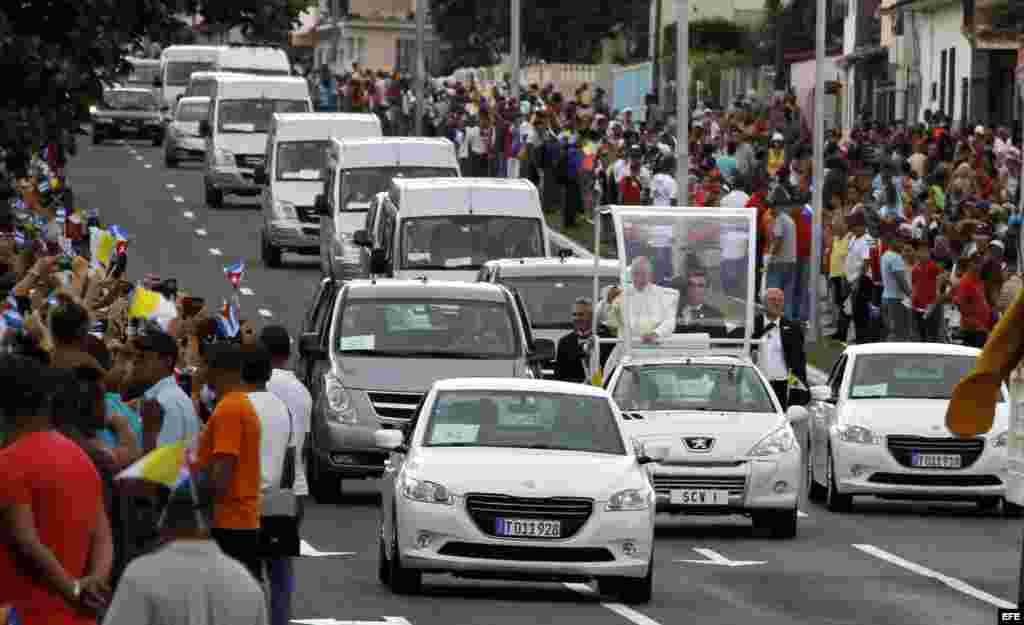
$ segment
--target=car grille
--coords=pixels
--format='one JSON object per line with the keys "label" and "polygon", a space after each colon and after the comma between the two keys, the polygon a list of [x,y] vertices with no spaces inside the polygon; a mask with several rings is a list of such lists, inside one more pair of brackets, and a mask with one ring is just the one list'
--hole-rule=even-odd
{"label": "car grille", "polygon": [[872,483],[909,486],[960,487],[998,486],[1003,483],[997,476],[991,475],[933,474],[921,474],[917,473],[911,474],[873,473],[868,481]]}
{"label": "car grille", "polygon": [[264,157],[255,155],[236,155],[236,163],[239,168],[254,168],[264,164]]}
{"label": "car grille", "polygon": [[415,411],[423,397],[423,394],[411,393],[369,392],[368,396],[377,415],[390,418],[409,419],[413,418]]}
{"label": "car grille", "polygon": [[960,455],[962,459],[962,468],[968,467],[974,463],[981,454],[984,446],[984,440],[979,438],[969,439],[943,438],[931,438],[907,436],[888,436],[887,441],[888,449],[897,462],[906,467],[914,468],[912,462],[912,455],[915,451],[919,453]]}
{"label": "car grille", "polygon": [[319,216],[313,206],[297,206],[295,207],[298,218],[301,222],[310,223],[319,223]]}
{"label": "car grille", "polygon": [[614,561],[614,556],[607,548],[580,548],[523,546],[509,545],[495,545],[459,542],[448,542],[439,551],[439,555],[479,559],[524,561],[537,562],[605,562]]}
{"label": "car grille", "polygon": [[655,474],[653,478],[653,483],[656,493],[666,493],[672,490],[727,490],[730,496],[741,496],[745,494],[746,476],[689,476],[659,475]]}
{"label": "car grille", "polygon": [[466,510],[482,532],[491,536],[498,536],[496,532],[496,519],[500,517],[545,520],[561,520],[562,538],[568,538],[576,534],[589,518],[593,509],[593,501],[589,499],[566,497],[540,498],[528,498],[494,494],[471,494],[466,497]]}

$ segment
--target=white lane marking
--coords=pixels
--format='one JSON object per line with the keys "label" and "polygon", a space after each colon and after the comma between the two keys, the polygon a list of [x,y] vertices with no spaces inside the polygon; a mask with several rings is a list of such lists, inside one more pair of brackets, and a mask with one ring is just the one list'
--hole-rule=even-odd
{"label": "white lane marking", "polygon": [[195,234],[200,237],[206,237],[208,234],[207,230],[200,228],[196,229],[195,230]]}
{"label": "white lane marking", "polygon": [[250,296],[254,296],[254,292],[248,287],[241,287],[239,290],[242,295]]}
{"label": "white lane marking", "polygon": [[[636,625],[662,625],[659,622],[627,606],[620,603],[601,602],[602,606]],[[582,595],[593,596],[597,595],[594,589],[587,584],[577,583],[564,583],[564,586]]]}
{"label": "white lane marking", "polygon": [[355,552],[321,552],[303,538],[300,542],[300,555],[306,557],[318,557],[341,556],[350,556],[355,555]]}
{"label": "white lane marking", "polygon": [[384,621],[340,621],[337,619],[292,619],[292,623],[300,623],[303,625],[413,625],[411,622],[400,617],[382,617]]}
{"label": "white lane marking", "polygon": [[174,197],[173,195],[173,200],[178,203],[184,203],[184,201],[185,201],[183,197],[179,195],[175,195]]}
{"label": "white lane marking", "polygon": [[166,183],[165,186],[165,188],[171,190],[176,188],[176,185],[173,183]]}
{"label": "white lane marking", "polygon": [[674,560],[678,563],[703,564],[709,564],[730,567],[753,566],[751,565],[765,564],[765,561],[746,561],[732,560],[724,556],[713,550],[704,548],[694,548],[693,550],[706,558],[705,560]]}
{"label": "white lane marking", "polygon": [[195,216],[193,211],[184,211],[183,214],[184,218],[189,219],[189,220],[194,219]]}
{"label": "white lane marking", "polygon": [[222,251],[220,249],[216,248],[209,248],[209,253],[212,255],[216,256],[220,256],[222,255]]}
{"label": "white lane marking", "polygon": [[807,518],[810,516],[806,513],[798,510],[797,514],[798,518]]}
{"label": "white lane marking", "polygon": [[152,164],[146,163],[145,165],[144,163],[144,168],[149,169],[153,168],[152,167]]}
{"label": "white lane marking", "polygon": [[273,316],[271,311],[267,309],[262,309],[262,308],[258,310],[258,314],[262,317],[266,318],[270,318]]}
{"label": "white lane marking", "polygon": [[867,544],[852,544],[853,547],[863,552],[890,563],[906,569],[919,575],[937,580],[953,589],[982,601],[1003,609],[1016,609],[1016,604],[1006,601],[961,581],[907,560],[877,547]]}
{"label": "white lane marking", "polygon": [[144,160],[144,156],[141,155],[137,155],[135,156],[136,160],[140,161]]}

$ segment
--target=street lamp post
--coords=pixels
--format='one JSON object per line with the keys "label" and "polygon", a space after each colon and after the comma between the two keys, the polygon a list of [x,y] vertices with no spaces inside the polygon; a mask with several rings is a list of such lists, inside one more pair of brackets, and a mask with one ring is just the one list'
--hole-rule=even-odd
{"label": "street lamp post", "polygon": [[417,0],[415,15],[416,25],[416,55],[414,81],[415,105],[414,109],[415,121],[415,136],[423,136],[424,99],[426,75],[425,66],[425,22],[428,0]]}
{"label": "street lamp post", "polygon": [[510,97],[512,101],[518,109],[520,92],[520,60],[521,38],[521,7],[520,0],[511,0],[510,14],[511,30],[510,61],[511,67],[510,90]]}
{"label": "street lamp post", "polygon": [[812,333],[812,342],[820,342],[822,337],[821,318],[819,312],[823,244],[824,182],[824,160],[825,134],[824,130],[825,86],[825,67],[826,0],[817,0],[816,15],[815,85],[814,98],[813,163],[812,236],[812,260],[808,272],[810,282],[809,289],[811,300],[809,315]]}
{"label": "street lamp post", "polygon": [[677,109],[677,150],[678,154],[677,171],[677,179],[680,189],[679,205],[684,206],[688,205],[690,200],[689,153],[689,131],[690,127],[688,50],[689,44],[689,0],[675,0],[676,12],[676,87]]}

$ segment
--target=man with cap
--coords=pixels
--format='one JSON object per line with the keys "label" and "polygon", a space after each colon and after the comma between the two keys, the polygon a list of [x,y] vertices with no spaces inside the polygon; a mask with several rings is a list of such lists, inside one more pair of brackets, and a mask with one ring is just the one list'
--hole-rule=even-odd
{"label": "man with cap", "polygon": [[172,492],[161,519],[161,533],[166,542],[159,550],[136,559],[130,563],[121,579],[104,619],[104,625],[149,625],[211,623],[222,625],[266,625],[268,621],[267,604],[262,588],[242,564],[225,554],[210,535],[212,503],[201,499],[190,480]]}
{"label": "man with cap", "polygon": [[905,260],[907,241],[896,224],[891,222],[883,222],[882,237],[886,250],[880,260],[880,270],[883,287],[882,296],[882,306],[888,330],[888,340],[902,342],[911,340],[913,324],[911,304],[912,300],[912,291],[909,274]]}
{"label": "man with cap", "polygon": [[796,225],[788,211],[794,204],[791,194],[782,185],[777,184],[768,195],[766,202],[770,209],[774,222],[770,247],[764,259],[767,288],[778,288],[784,292],[787,302],[796,295],[797,230]]}
{"label": "man with cap", "polygon": [[192,401],[176,381],[175,369],[180,348],[174,338],[160,330],[155,324],[149,323],[140,328],[139,334],[132,342],[132,366],[127,387],[145,388],[141,411],[145,428],[144,437],[144,450],[148,452],[154,448],[190,439],[199,432],[199,421]]}

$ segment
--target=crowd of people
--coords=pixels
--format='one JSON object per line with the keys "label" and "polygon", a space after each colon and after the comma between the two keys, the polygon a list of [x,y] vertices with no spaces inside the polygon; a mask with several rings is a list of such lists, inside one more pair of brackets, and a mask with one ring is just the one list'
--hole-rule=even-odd
{"label": "crowd of people", "polygon": [[[7,153],[0,176],[13,182],[0,207],[0,389],[0,446],[0,623],[39,624],[98,623],[137,625],[148,623],[289,623],[294,585],[292,557],[300,554],[299,532],[307,488],[302,457],[313,401],[304,384],[288,369],[293,343],[285,327],[238,320],[236,303],[214,312],[170,279],[150,274],[133,280],[126,268],[131,242],[117,226],[103,226],[97,214],[77,209],[63,173],[62,152],[51,143],[29,155]],[[97,241],[112,242],[105,251]]]}

